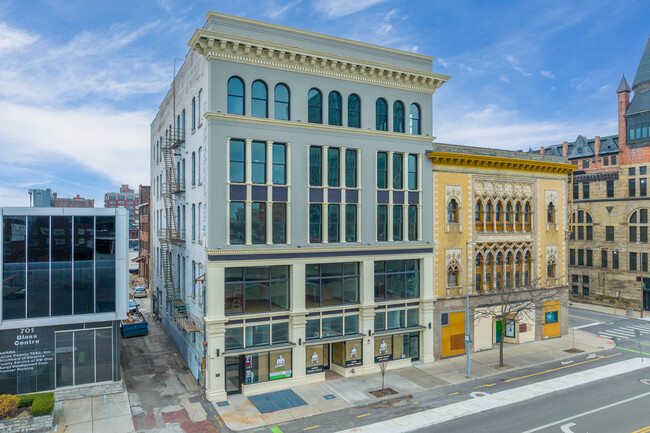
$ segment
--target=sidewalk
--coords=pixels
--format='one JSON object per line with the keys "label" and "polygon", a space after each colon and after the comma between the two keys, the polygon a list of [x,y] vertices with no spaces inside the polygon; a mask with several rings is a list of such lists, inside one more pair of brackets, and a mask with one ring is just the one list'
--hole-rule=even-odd
{"label": "sidewalk", "polygon": [[[227,402],[217,403],[216,408],[220,416],[230,429],[238,431],[273,425],[293,420],[354,406],[361,406],[380,402],[385,399],[375,397],[368,392],[381,388],[381,375],[379,373],[342,379],[330,380],[315,384],[293,387],[289,392],[293,391],[297,396],[297,401],[304,400],[297,406],[262,414],[248,397],[238,395],[229,397]],[[410,367],[387,371],[385,379],[386,384],[403,396],[413,394],[464,382],[489,377],[505,370],[497,368],[499,356],[498,346],[491,350],[471,353],[471,371],[472,379],[466,379],[466,356],[461,356],[437,361],[427,364],[416,364]],[[504,361],[509,371],[613,348],[614,341],[575,329],[563,337],[515,345],[504,345]],[[575,354],[565,351],[575,347],[583,352]],[[270,400],[276,396],[269,395]]]}
{"label": "sidewalk", "polygon": [[[570,300],[569,307],[573,308],[580,309],[597,312],[616,315],[623,317],[636,318],[640,318],[640,311],[636,310],[631,310],[631,316],[628,316],[626,309],[620,307],[615,310],[613,307],[604,306],[600,305],[575,302]],[[643,320],[647,320],[650,321],[650,311],[644,311]]]}

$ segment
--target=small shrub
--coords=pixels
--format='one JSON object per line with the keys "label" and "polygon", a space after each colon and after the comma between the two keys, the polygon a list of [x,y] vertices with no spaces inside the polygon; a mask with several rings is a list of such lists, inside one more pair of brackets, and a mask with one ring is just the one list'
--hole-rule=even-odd
{"label": "small shrub", "polygon": [[18,395],[19,401],[18,408],[26,407],[32,405],[34,399],[35,399],[36,395],[32,394],[30,395]]}
{"label": "small shrub", "polygon": [[37,394],[31,406],[31,416],[38,416],[45,415],[51,413],[54,405],[54,393],[44,393],[40,394]]}
{"label": "small shrub", "polygon": [[2,394],[4,395],[0,395],[0,418],[10,418],[15,415],[18,407],[19,401],[18,397],[7,394]]}

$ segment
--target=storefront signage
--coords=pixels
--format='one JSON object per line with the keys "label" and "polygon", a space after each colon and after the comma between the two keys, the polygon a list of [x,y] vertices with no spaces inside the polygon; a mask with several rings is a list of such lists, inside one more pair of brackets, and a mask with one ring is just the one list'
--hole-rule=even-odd
{"label": "storefront signage", "polygon": [[309,350],[307,352],[308,357],[309,357],[309,361],[307,365],[306,372],[308,374],[322,372],[324,368],[318,352],[321,352],[322,356],[322,346],[319,346],[317,349],[312,351],[311,356],[309,356]]}
{"label": "storefront signage", "polygon": [[516,334],[515,325],[515,321],[513,320],[509,320],[511,321],[507,321],[505,331],[505,337],[510,338],[515,338]]}
{"label": "storefront signage", "polygon": [[545,323],[548,324],[553,323],[557,323],[558,321],[558,311],[549,311],[545,313]]}
{"label": "storefront signage", "polygon": [[289,365],[289,369],[286,369],[287,365],[285,360],[282,354],[279,354],[275,360],[275,364],[271,366],[274,371],[269,372],[269,380],[281,379],[285,378],[289,378],[293,375]]}
{"label": "storefront signage", "polygon": [[347,360],[346,363],[346,367],[358,366],[362,365],[362,360],[360,359],[356,360]]}
{"label": "storefront signage", "polygon": [[8,393],[31,392],[37,391],[37,389],[17,389],[18,377],[22,378],[21,383],[28,384],[32,382],[28,377],[33,376],[36,384],[36,376],[47,376],[45,380],[41,379],[41,386],[45,385],[46,389],[54,389],[54,327],[30,328],[32,327],[9,330],[0,332],[0,385],[0,394]]}

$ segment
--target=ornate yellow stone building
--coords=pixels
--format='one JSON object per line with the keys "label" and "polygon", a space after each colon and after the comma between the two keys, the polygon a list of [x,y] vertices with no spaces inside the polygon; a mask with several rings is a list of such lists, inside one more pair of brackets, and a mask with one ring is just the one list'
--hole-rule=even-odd
{"label": "ornate yellow stone building", "polygon": [[434,144],[434,149],[427,155],[433,165],[433,214],[430,220],[434,228],[435,255],[434,260],[434,292],[436,298],[434,320],[434,358],[464,354],[466,290],[469,286],[471,351],[490,349],[500,339],[501,321],[480,317],[481,308],[505,302],[523,302],[535,293],[536,306],[520,314],[506,327],[505,342],[517,343],[559,336],[567,331],[568,321],[565,312],[568,286],[566,237],[567,225],[567,176],[576,168],[563,158],[527,153],[441,144]]}

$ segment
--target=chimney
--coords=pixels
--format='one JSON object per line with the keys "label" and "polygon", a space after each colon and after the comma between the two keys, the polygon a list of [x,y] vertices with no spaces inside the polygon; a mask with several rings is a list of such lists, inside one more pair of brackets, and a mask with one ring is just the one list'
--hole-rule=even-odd
{"label": "chimney", "polygon": [[564,158],[568,157],[568,142],[566,141],[564,141],[562,147],[562,152]]}
{"label": "chimney", "polygon": [[601,159],[599,158],[600,150],[600,144],[601,146],[600,136],[595,136],[594,150],[595,154],[594,156],[595,158],[596,163],[597,162]]}
{"label": "chimney", "polygon": [[630,93],[631,91],[624,76],[623,77],[617,90],[618,104],[618,135],[619,141],[618,143],[620,151],[619,156],[619,164],[626,164],[629,160],[629,151],[626,142],[627,142],[626,121],[625,114],[629,105]]}
{"label": "chimney", "polygon": [[541,147],[540,149],[540,153],[541,155],[545,155],[545,147]]}

